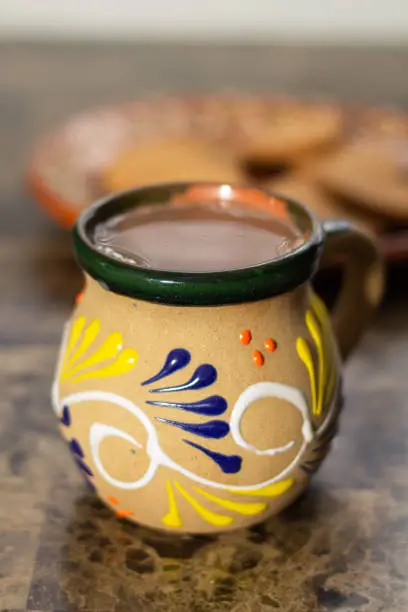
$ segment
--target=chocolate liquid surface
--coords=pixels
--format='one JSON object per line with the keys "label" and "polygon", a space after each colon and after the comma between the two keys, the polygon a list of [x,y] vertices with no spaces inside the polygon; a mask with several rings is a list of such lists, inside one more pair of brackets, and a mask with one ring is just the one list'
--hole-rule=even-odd
{"label": "chocolate liquid surface", "polygon": [[205,204],[152,204],[140,206],[124,214],[113,217],[95,227],[93,240],[98,250],[109,256],[140,267],[177,272],[212,272],[243,268],[267,262],[288,253],[302,244],[302,236],[289,221],[247,205],[222,203]]}

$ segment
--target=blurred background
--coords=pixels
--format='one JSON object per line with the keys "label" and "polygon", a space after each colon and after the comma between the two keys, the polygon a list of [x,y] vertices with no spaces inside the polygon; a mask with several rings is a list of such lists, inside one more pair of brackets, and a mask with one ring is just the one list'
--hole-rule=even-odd
{"label": "blurred background", "polygon": [[[247,0],[210,0],[197,4],[185,0],[137,2],[130,0],[72,0],[67,3],[48,0],[0,0],[0,161],[4,194],[7,190],[13,203],[3,223],[13,226],[20,221],[43,227],[47,218],[31,206],[34,201],[41,204],[49,217],[64,227],[70,226],[82,208],[107,191],[101,184],[101,175],[122,151],[149,139],[185,134],[196,139],[228,139],[235,130],[234,138],[226,144],[235,165],[248,165],[240,150],[250,131],[255,139],[266,130],[286,143],[289,123],[293,133],[320,132],[325,121],[331,123],[331,135],[323,144],[337,143],[336,116],[321,120],[318,108],[305,115],[301,108],[302,100],[310,97],[327,106],[361,105],[369,113],[362,118],[347,114],[341,118],[341,143],[347,145],[350,134],[368,131],[372,138],[403,149],[402,154],[391,153],[393,170],[400,172],[399,156],[405,159],[408,122],[401,109],[408,105],[408,90],[404,76],[408,67],[408,5],[402,0],[375,3],[369,0],[293,1]],[[289,183],[266,182],[268,187],[279,187],[309,204],[324,216],[349,216],[382,236],[406,226],[405,191],[397,196],[392,214],[372,199],[370,193],[356,194],[354,189],[327,189],[326,180],[317,187],[299,183],[296,145],[292,154],[267,162],[267,178],[283,168],[289,175]],[[123,127],[124,115],[120,105],[142,98],[153,100],[171,94],[176,102],[163,102],[134,110],[128,127]],[[290,94],[299,105],[260,104],[265,93],[273,97]],[[208,102],[198,109],[185,102],[185,96],[194,93],[209,94]],[[403,260],[408,256],[407,237],[386,247]],[[115,111],[110,117],[97,118],[96,107],[114,105]],[[389,189],[389,175],[381,184],[379,194]],[[133,157],[137,160],[147,159],[143,148]],[[389,107],[385,113],[376,115],[378,105]],[[144,175],[138,176],[136,167],[135,184],[144,183]],[[370,163],[366,183],[370,174],[378,175]],[[16,197],[24,198],[24,204],[14,205]],[[26,196],[27,174],[31,198]],[[151,183],[155,175],[149,171],[146,175]],[[82,120],[71,119],[86,111]],[[375,160],[376,169],[384,160]]]}
{"label": "blurred background", "polygon": [[87,38],[97,39],[158,40],[181,39],[195,41],[228,40],[258,42],[290,41],[326,42],[389,43],[406,42],[408,34],[408,4],[403,0],[374,1],[370,0],[332,0],[325,2],[318,0],[292,0],[288,2],[280,0],[209,0],[199,3],[193,3],[186,0],[153,0],[146,2],[131,0],[95,0],[62,2],[54,0],[12,0],[2,0],[0,30],[4,37],[29,37],[54,39]]}
{"label": "blurred background", "polygon": [[[292,122],[292,132],[301,133],[309,122],[321,129],[319,116],[302,115],[301,100],[311,97],[328,106],[361,105],[368,111],[367,117],[352,119],[351,134],[367,131],[386,145],[398,145],[403,154],[391,153],[395,171],[400,171],[400,157],[405,159],[408,124],[402,110],[408,105],[408,89],[403,75],[408,67],[408,6],[404,0],[373,2],[369,0],[293,1],[247,0],[210,0],[197,4],[185,0],[137,2],[130,0],[72,0],[67,3],[48,0],[0,0],[0,160],[4,169],[3,188],[16,197],[28,174],[31,197],[24,206],[12,207],[4,223],[28,222],[44,224],[44,217],[30,208],[32,201],[42,204],[49,216],[67,228],[81,209],[105,191],[97,186],[102,166],[114,162],[113,156],[132,144],[120,135],[119,123],[124,117],[118,106],[136,99],[172,95],[178,102],[156,106],[149,116],[140,108],[132,113],[133,143],[146,140],[146,131],[181,133],[187,124],[203,123],[193,138],[219,138],[233,120],[237,141],[227,143],[234,156],[250,131],[262,133],[279,125],[281,140],[286,141],[285,123]],[[302,189],[292,194],[311,205],[320,200],[317,212],[332,210],[337,216],[345,211],[340,197],[386,219],[373,229],[383,234],[407,224],[408,214],[400,205],[406,194],[396,198],[397,213],[390,214],[364,193],[362,198],[348,189],[332,198],[334,190],[323,193]],[[290,95],[300,103],[297,108],[282,104],[259,107],[252,103],[264,95]],[[198,110],[185,103],[185,96],[192,93],[209,93],[209,103]],[[273,160],[266,170],[294,170],[294,157]],[[96,119],[96,107],[116,104],[116,118]],[[342,118],[342,139],[350,134],[350,114]],[[375,116],[377,105],[389,107],[386,112]],[[71,118],[87,111],[82,123]],[[294,183],[290,174],[290,184],[278,185],[290,189]],[[136,173],[135,183],[144,182]],[[389,187],[383,182],[379,193]]]}

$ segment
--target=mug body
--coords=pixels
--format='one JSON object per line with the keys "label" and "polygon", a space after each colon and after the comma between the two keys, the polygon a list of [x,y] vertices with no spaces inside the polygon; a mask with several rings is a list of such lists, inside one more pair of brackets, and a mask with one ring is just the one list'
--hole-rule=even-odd
{"label": "mug body", "polygon": [[[341,402],[340,362],[327,311],[305,278],[261,299],[235,299],[228,302],[217,293],[217,282],[213,294],[205,284],[197,294],[200,279],[183,279],[188,285],[185,295],[180,284],[171,299],[156,292],[156,300],[137,289],[119,291],[118,276],[96,272],[89,259],[94,255],[76,250],[86,271],[85,288],[65,329],[53,390],[53,403],[63,435],[87,483],[118,516],[155,528],[178,532],[205,533],[240,528],[259,522],[288,505],[301,493],[327,453],[334,433]],[[86,225],[77,238],[83,247]],[[224,282],[219,291],[226,292]]]}

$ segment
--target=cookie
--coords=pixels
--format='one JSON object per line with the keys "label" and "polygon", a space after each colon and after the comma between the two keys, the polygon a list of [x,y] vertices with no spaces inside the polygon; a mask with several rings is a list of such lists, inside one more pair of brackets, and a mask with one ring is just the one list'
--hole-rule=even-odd
{"label": "cookie", "polygon": [[268,188],[275,193],[285,195],[293,198],[306,206],[316,214],[320,219],[346,219],[362,229],[377,234],[385,229],[386,224],[382,218],[368,212],[359,209],[337,199],[323,190],[322,188],[307,176],[294,173],[283,178],[268,183]]}
{"label": "cookie", "polygon": [[114,192],[128,189],[135,186],[166,182],[201,181],[217,181],[229,183],[242,182],[243,177],[229,152],[205,141],[190,139],[166,138],[168,139],[150,141],[136,145],[120,154],[112,164],[106,168],[102,175],[101,180],[104,189],[109,192]]}
{"label": "cookie", "polygon": [[304,105],[292,103],[288,103],[281,106],[277,106],[265,120],[262,129],[251,134],[241,146],[240,156],[243,161],[249,165],[272,166],[279,164],[290,164],[305,156],[334,144],[342,136],[343,118],[342,111],[334,106],[324,105]]}
{"label": "cookie", "polygon": [[401,110],[389,108],[368,108],[354,114],[351,118],[349,128],[350,136],[356,136],[361,139],[365,138],[366,140],[377,139],[404,140],[408,139],[408,119],[406,113]]}
{"label": "cookie", "polygon": [[337,153],[331,156],[314,168],[313,172],[316,180],[333,194],[346,198],[360,207],[373,212],[386,218],[401,221],[408,221],[408,147],[406,142],[397,142],[393,140],[378,140],[372,141],[365,141],[357,142],[343,148]]}

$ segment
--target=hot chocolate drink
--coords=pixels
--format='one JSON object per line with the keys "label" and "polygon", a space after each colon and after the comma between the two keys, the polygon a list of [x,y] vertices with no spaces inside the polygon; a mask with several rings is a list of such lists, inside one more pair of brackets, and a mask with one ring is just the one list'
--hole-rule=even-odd
{"label": "hot chocolate drink", "polygon": [[112,218],[108,221],[97,225],[94,234],[94,242],[98,249],[108,255],[137,266],[153,269],[182,272],[211,272],[243,268],[267,262],[290,252],[302,243],[301,235],[289,221],[252,206],[219,202],[206,204],[151,204],[138,207],[129,212]]}

